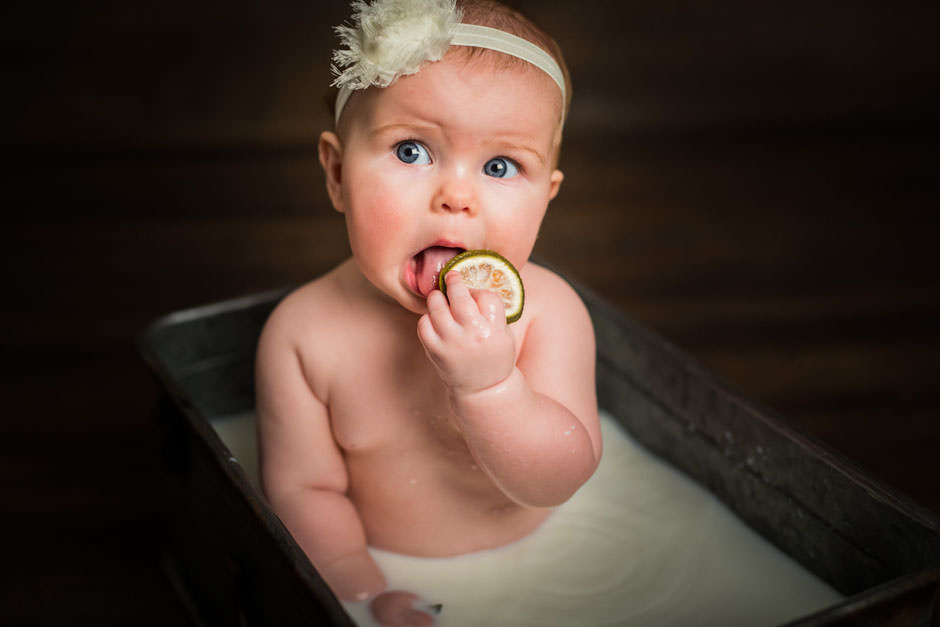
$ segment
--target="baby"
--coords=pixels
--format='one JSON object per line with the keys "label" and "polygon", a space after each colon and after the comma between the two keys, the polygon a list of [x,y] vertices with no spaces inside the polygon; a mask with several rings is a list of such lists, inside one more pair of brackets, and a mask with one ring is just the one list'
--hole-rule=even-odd
{"label": "baby", "polygon": [[[390,590],[366,546],[417,556],[452,556],[506,545],[531,533],[590,477],[600,460],[601,444],[594,385],[594,338],[588,312],[572,288],[554,273],[527,261],[549,202],[558,192],[563,176],[557,165],[570,85],[555,42],[517,12],[488,0],[399,0],[377,0],[371,5],[356,1],[353,25],[337,28],[347,48],[335,53],[338,90],[334,130],[321,133],[318,149],[333,207],[345,216],[353,256],[327,274],[291,293],[273,312],[262,333],[257,356],[257,404],[263,489],[271,505],[340,600],[365,601],[381,624],[430,624],[432,616],[414,608],[415,593]],[[494,249],[518,268],[525,287],[525,310],[520,320],[508,326],[502,301],[492,292],[467,289],[456,271],[446,275],[446,297],[437,287],[437,274],[447,260],[467,249]]]}

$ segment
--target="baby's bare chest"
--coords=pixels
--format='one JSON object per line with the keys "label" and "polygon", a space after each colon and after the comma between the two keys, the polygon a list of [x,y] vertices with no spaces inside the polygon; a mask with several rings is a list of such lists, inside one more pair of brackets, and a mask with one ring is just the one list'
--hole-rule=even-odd
{"label": "baby's bare chest", "polygon": [[347,455],[361,455],[391,449],[412,454],[432,455],[435,451],[452,454],[454,450],[466,449],[448,401],[447,391],[433,366],[420,348],[398,348],[394,350],[360,352],[354,368],[346,369],[348,375],[334,379],[330,389],[328,407],[334,438]]}
{"label": "baby's bare chest", "polygon": [[545,514],[526,512],[511,503],[476,462],[459,430],[444,384],[415,336],[415,343],[388,341],[375,334],[351,339],[345,343],[345,351],[332,366],[334,371],[343,375],[331,378],[326,399],[333,437],[343,451],[350,484],[349,495],[356,506],[372,544],[390,550],[421,555],[448,555],[497,546],[520,536],[535,527]]}
{"label": "baby's bare chest", "polygon": [[372,520],[371,512],[378,511],[386,519],[393,512],[406,518],[396,527],[410,528],[410,513],[420,512],[436,519],[449,519],[468,508],[482,512],[503,505],[505,498],[475,461],[458,427],[447,397],[447,392],[433,367],[421,353],[421,359],[390,370],[377,363],[363,370],[359,384],[340,387],[328,404],[334,437],[344,453],[353,498],[363,518]]}

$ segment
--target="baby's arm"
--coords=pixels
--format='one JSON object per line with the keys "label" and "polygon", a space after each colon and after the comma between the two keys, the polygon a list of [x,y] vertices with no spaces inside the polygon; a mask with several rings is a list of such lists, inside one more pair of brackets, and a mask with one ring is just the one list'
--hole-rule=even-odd
{"label": "baby's arm", "polygon": [[418,596],[406,591],[387,591],[385,578],[367,550],[367,541],[362,522],[353,504],[346,496],[348,477],[342,454],[332,435],[327,408],[316,395],[305,376],[299,351],[290,338],[301,326],[293,316],[307,313],[286,300],[273,314],[266,325],[259,343],[256,365],[256,398],[262,487],[272,507],[335,594],[344,601],[369,601],[370,611],[380,624],[426,626],[434,623],[430,615],[412,607]]}
{"label": "baby's arm", "polygon": [[468,292],[454,272],[444,279],[448,282],[449,305],[440,292],[431,293],[428,300],[429,313],[419,322],[419,336],[450,391],[451,403],[464,436],[475,458],[507,496],[526,506],[553,506],[564,502],[591,476],[600,458],[601,446],[594,383],[594,344],[592,324],[586,309],[569,285],[539,268],[538,286],[543,304],[526,331],[525,343],[516,362],[514,337],[502,316],[502,305],[494,295],[484,292]]}
{"label": "baby's arm", "polygon": [[346,496],[348,480],[342,455],[332,436],[326,407],[314,394],[304,376],[298,351],[290,339],[290,313],[278,309],[265,327],[259,345],[256,366],[256,386],[261,479],[264,492],[275,511],[337,596],[344,600],[357,601],[373,596],[385,588],[385,578],[366,550],[366,539],[362,523],[353,505]]}

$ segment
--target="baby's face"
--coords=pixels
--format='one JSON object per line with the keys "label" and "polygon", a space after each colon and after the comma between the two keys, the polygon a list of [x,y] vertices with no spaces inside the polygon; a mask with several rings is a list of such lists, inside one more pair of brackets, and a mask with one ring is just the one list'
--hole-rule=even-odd
{"label": "baby's face", "polygon": [[466,60],[450,53],[441,62],[433,63],[383,89],[370,89],[353,95],[344,112],[341,129],[341,174],[339,190],[332,195],[335,206],[345,213],[352,251],[363,274],[382,292],[413,312],[424,313],[435,266],[461,250],[485,248],[499,252],[520,269],[529,257],[549,201],[555,196],[563,175],[553,166],[562,107],[560,91],[548,76],[536,68],[496,69],[488,59]]}

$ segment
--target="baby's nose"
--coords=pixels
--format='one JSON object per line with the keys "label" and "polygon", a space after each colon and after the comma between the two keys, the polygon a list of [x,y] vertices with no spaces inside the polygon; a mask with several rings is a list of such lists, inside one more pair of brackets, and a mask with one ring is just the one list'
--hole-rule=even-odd
{"label": "baby's nose", "polygon": [[441,204],[441,209],[445,211],[457,213],[467,212],[467,213],[471,212],[471,208],[469,203],[455,200],[449,203],[445,202]]}
{"label": "baby's nose", "polygon": [[476,213],[476,201],[471,181],[460,173],[454,173],[442,179],[434,203],[435,210],[457,213]]}

